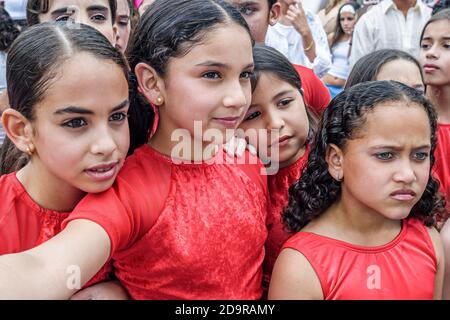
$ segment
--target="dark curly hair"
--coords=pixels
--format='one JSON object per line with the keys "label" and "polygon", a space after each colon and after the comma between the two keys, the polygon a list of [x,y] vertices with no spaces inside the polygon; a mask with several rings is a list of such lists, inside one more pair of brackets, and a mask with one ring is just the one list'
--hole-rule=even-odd
{"label": "dark curly hair", "polygon": [[230,4],[222,0],[156,0],[144,13],[138,23],[130,40],[127,53],[128,59],[132,73],[130,80],[130,107],[129,111],[131,119],[138,119],[137,123],[129,123],[139,130],[131,132],[130,151],[148,142],[148,133],[154,122],[154,112],[143,96],[138,92],[138,84],[134,72],[136,65],[142,62],[146,63],[154,69],[161,77],[165,77],[170,59],[184,56],[196,45],[203,42],[209,32],[232,23],[243,27],[243,31],[248,33],[250,40],[254,43],[249,28],[241,14]]}
{"label": "dark curly hair", "polygon": [[7,11],[2,7],[0,7],[0,51],[7,51],[10,46],[20,33]]}
{"label": "dark curly hair", "polygon": [[289,203],[283,214],[284,224],[290,232],[297,232],[309,223],[313,219],[318,217],[334,203],[339,200],[341,193],[341,182],[336,181],[328,172],[328,166],[325,160],[328,144],[334,144],[340,148],[344,148],[347,141],[353,139],[360,131],[366,120],[365,114],[383,103],[393,101],[402,101],[422,106],[428,116],[431,132],[430,173],[428,183],[422,196],[412,209],[409,216],[418,218],[427,226],[432,226],[436,224],[436,214],[443,212],[443,202],[438,193],[439,183],[431,176],[431,169],[435,161],[434,155],[437,139],[436,135],[437,123],[437,116],[432,105],[420,92],[401,83],[393,81],[372,81],[358,84],[344,91],[334,98],[324,112],[304,170],[299,180],[289,188]]}

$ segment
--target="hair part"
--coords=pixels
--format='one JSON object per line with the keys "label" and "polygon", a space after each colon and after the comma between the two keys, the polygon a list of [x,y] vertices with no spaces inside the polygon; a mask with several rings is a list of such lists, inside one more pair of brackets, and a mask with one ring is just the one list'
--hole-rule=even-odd
{"label": "hair part", "polygon": [[[69,25],[51,22],[45,22],[26,29],[17,39],[10,48],[7,59],[7,89],[10,107],[19,112],[30,121],[35,120],[35,106],[44,99],[47,90],[53,84],[62,64],[79,53],[88,53],[98,59],[112,61],[123,71],[125,79],[128,79],[128,68],[124,58],[98,30],[86,25],[82,25],[78,28],[71,28]],[[28,158],[18,150],[10,140],[6,138],[0,153],[0,174],[5,174],[19,170],[28,162]]]}
{"label": "hair part", "polygon": [[411,62],[417,66],[421,76],[422,82],[425,83],[422,69],[418,60],[408,53],[400,50],[392,49],[381,49],[368,54],[358,60],[353,67],[348,77],[345,85],[345,89],[349,88],[359,83],[371,81],[375,81],[382,67],[389,62],[397,60],[403,60]]}
{"label": "hair part", "polygon": [[[35,25],[41,23],[40,18],[39,20],[39,15],[44,14],[48,12],[50,8],[50,0],[28,0],[26,16],[27,16],[27,22],[29,26]],[[112,24],[114,25],[115,21],[117,8],[117,4],[116,0],[108,0],[110,11]]]}
{"label": "hair part", "polygon": [[343,149],[348,141],[354,139],[364,128],[367,112],[382,107],[385,102],[404,102],[408,105],[413,104],[422,107],[427,114],[431,131],[431,138],[430,165],[429,178],[424,192],[419,201],[414,205],[409,216],[418,218],[427,226],[434,226],[436,222],[436,217],[444,212],[444,204],[438,192],[439,184],[433,177],[431,173],[435,160],[434,156],[437,140],[437,115],[432,105],[420,92],[401,83],[393,81],[372,81],[358,84],[344,91],[333,99],[327,109],[325,109],[305,167],[300,178],[289,190],[289,203],[283,214],[284,223],[287,229],[292,232],[297,232],[305,226],[312,220],[318,217],[341,198],[341,182],[336,181],[328,172],[328,165],[325,159],[328,146],[333,144]]}

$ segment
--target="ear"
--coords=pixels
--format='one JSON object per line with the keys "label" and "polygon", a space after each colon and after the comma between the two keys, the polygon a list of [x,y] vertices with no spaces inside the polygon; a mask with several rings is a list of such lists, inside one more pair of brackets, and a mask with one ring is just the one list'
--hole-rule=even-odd
{"label": "ear", "polygon": [[280,4],[277,0],[277,2],[271,6],[269,13],[269,23],[272,27],[273,26],[278,22],[280,16],[281,8]]}
{"label": "ear", "polygon": [[343,153],[341,149],[335,145],[333,144],[329,144],[327,148],[326,155],[326,159],[325,159],[328,165],[328,169],[329,173],[335,180],[340,181],[342,180],[344,176],[343,165]]}
{"label": "ear", "polygon": [[135,68],[135,73],[141,93],[143,94],[150,103],[156,106],[160,106],[164,104],[165,93],[164,88],[165,90],[164,81],[153,68],[147,64],[143,63],[139,63]]}
{"label": "ear", "polygon": [[21,113],[13,109],[9,108],[3,112],[2,117],[2,124],[5,131],[8,137],[15,145],[19,150],[25,153],[29,154],[34,152],[33,135],[34,130],[30,121],[24,117]]}

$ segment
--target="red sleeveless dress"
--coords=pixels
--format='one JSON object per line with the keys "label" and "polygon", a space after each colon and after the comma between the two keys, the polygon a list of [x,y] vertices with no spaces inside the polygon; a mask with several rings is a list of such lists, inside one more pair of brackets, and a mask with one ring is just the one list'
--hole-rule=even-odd
{"label": "red sleeveless dress", "polygon": [[402,229],[398,236],[388,244],[375,247],[367,247],[355,245],[312,233],[300,231],[291,238],[284,244],[283,248],[290,248],[298,251],[304,255],[315,271],[321,283],[323,294],[325,300],[350,300],[365,299],[370,300],[393,299],[433,299],[435,278],[437,270],[437,260],[431,238],[427,229],[419,219],[410,218],[402,221]]}

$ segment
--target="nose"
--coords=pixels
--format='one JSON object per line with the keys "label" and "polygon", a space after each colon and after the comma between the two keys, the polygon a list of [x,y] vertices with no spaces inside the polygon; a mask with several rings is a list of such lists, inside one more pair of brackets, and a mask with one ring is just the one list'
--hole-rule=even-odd
{"label": "nose", "polygon": [[406,184],[410,184],[417,180],[417,178],[413,167],[410,162],[411,161],[403,161],[399,166],[396,171],[393,177],[394,181],[397,182],[401,182]]}
{"label": "nose", "polygon": [[105,127],[100,128],[93,133],[93,141],[91,145],[91,153],[95,155],[106,157],[110,156],[117,148],[116,142],[111,133],[109,128]]}
{"label": "nose", "polygon": [[248,105],[250,101],[248,101],[251,96],[251,89],[249,85],[247,86],[243,85],[240,81],[234,81],[228,85],[228,86],[225,90],[225,94],[223,100],[223,105],[228,108],[234,108],[239,109]]}
{"label": "nose", "polygon": [[285,127],[285,122],[284,120],[274,108],[273,109],[268,111],[266,117],[266,126],[267,130],[280,130]]}
{"label": "nose", "polygon": [[438,45],[434,44],[426,51],[426,58],[429,59],[436,59],[438,57],[437,46]]}

